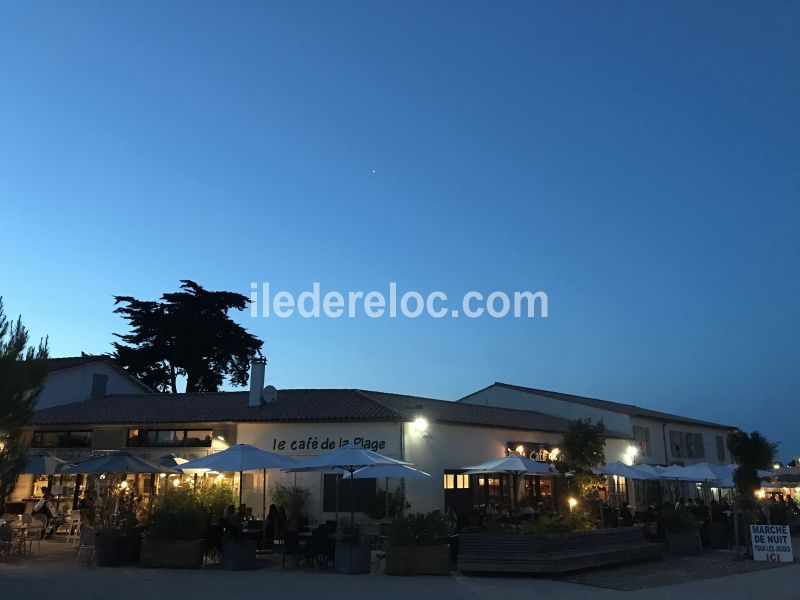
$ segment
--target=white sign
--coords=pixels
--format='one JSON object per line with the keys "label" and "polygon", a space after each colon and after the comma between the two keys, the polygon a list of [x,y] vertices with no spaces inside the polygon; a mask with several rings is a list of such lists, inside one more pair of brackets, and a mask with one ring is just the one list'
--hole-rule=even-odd
{"label": "white sign", "polygon": [[754,560],[758,561],[781,562],[793,562],[793,553],[789,527],[785,525],[751,525],[750,528]]}

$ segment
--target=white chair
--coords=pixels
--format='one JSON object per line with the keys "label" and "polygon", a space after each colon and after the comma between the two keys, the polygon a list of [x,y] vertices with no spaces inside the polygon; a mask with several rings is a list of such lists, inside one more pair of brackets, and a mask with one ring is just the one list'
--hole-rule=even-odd
{"label": "white chair", "polygon": [[81,522],[79,510],[71,510],[70,513],[69,519],[66,525],[67,529],[66,540],[67,544],[73,543],[74,544],[79,541],[79,537]]}
{"label": "white chair", "polygon": [[80,526],[80,542],[76,556],[76,562],[80,559],[81,554],[84,549],[90,552],[90,557],[88,562],[90,563],[94,560],[95,554],[95,533],[94,529],[86,525],[82,524]]}

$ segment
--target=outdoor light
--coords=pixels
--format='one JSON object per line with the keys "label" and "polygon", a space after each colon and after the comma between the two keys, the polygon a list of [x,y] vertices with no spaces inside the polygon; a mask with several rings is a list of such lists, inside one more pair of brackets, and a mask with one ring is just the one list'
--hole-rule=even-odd
{"label": "outdoor light", "polygon": [[172,483],[175,488],[179,487],[181,482],[180,481],[179,479],[174,479]]}
{"label": "outdoor light", "polygon": [[779,463],[775,463],[773,466],[773,469],[777,470],[781,468],[781,465]]}
{"label": "outdoor light", "polygon": [[167,474],[165,473],[160,473],[159,476],[159,478],[166,478]]}
{"label": "outdoor light", "polygon": [[126,481],[121,481],[119,485],[120,488],[123,489],[123,490],[128,488],[128,482]]}
{"label": "outdoor light", "polygon": [[223,442],[225,441],[225,437],[223,435],[219,434],[216,436],[218,440]]}
{"label": "outdoor light", "polygon": [[568,503],[569,507],[571,513],[572,512],[574,507],[576,506],[578,502],[573,496],[568,499]]}
{"label": "outdoor light", "polygon": [[555,461],[560,453],[560,449],[558,448],[552,448],[548,454],[548,458],[552,461]]}
{"label": "outdoor light", "polygon": [[524,446],[522,445],[518,445],[516,448],[516,453],[520,455],[523,455],[524,453]]}
{"label": "outdoor light", "polygon": [[422,433],[426,431],[428,427],[428,421],[423,417],[418,417],[412,422],[412,427],[414,431]]}

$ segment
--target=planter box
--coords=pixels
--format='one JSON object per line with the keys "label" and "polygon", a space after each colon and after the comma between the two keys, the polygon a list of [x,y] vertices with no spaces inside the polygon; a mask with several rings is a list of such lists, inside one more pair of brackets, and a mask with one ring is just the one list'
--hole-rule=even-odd
{"label": "planter box", "polygon": [[337,543],[335,550],[334,571],[338,573],[351,574],[367,574],[371,572],[371,550],[369,546],[349,543]]}
{"label": "planter box", "polygon": [[389,546],[386,551],[386,573],[390,575],[448,575],[450,571],[450,556],[448,544],[433,546]]}
{"label": "planter box", "polygon": [[96,563],[98,567],[116,566],[121,565],[123,561],[126,539],[121,535],[97,533],[95,540]]}
{"label": "planter box", "polygon": [[699,535],[695,532],[665,532],[667,552],[674,555],[697,555],[702,553],[702,545]]}
{"label": "planter box", "polygon": [[223,542],[222,562],[223,566],[226,570],[250,570],[256,568],[256,541],[248,539],[228,539]]}
{"label": "planter box", "polygon": [[176,568],[200,568],[202,564],[204,545],[202,540],[184,541],[163,541],[143,540],[140,557],[140,566],[147,567]]}
{"label": "planter box", "polygon": [[468,533],[459,535],[458,569],[463,572],[514,573],[531,573],[552,574],[597,567],[637,560],[661,558],[664,551],[663,544],[649,543],[645,538],[642,529],[637,526],[565,533],[527,535],[523,534]]}

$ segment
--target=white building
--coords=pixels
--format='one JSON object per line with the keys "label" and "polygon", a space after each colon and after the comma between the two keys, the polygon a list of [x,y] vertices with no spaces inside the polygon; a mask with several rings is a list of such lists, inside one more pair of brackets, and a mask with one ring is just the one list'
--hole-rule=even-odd
{"label": "white building", "polygon": [[[716,438],[732,428],[615,403],[496,383],[457,402],[355,389],[299,389],[278,391],[274,398],[258,389],[265,379],[257,374],[252,391],[191,394],[124,393],[93,397],[36,411],[31,433],[32,451],[47,450],[74,462],[92,453],[123,449],[154,461],[169,453],[192,459],[237,443],[250,443],[266,450],[300,458],[310,457],[351,441],[391,457],[412,462],[433,478],[406,482],[406,495],[413,511],[443,510],[451,505],[462,517],[488,503],[508,502],[511,480],[503,476],[465,476],[463,467],[519,452],[544,458],[557,456],[561,435],[575,418],[602,419],[607,429],[606,461],[632,461],[631,447],[637,439],[641,451],[635,460],[654,463],[683,462],[716,458]],[[325,519],[349,510],[349,494],[338,491],[335,474],[299,473],[296,483],[311,490],[311,518]],[[531,502],[551,502],[561,486],[559,478],[527,477],[518,481],[517,494]],[[261,513],[263,474],[246,472],[242,481],[243,501]],[[381,483],[371,479],[357,481],[356,510],[367,512]],[[11,500],[29,498],[33,482],[21,480]],[[294,481],[295,475],[268,471],[266,484]],[[676,444],[665,461],[661,434]],[[389,489],[395,489],[401,482],[392,481]],[[634,490],[629,490],[631,501],[635,505]]]}
{"label": "white building", "polygon": [[47,360],[48,372],[37,400],[37,410],[106,395],[149,393],[153,391],[138,379],[128,373],[112,359],[106,356],[82,356],[74,357],[51,358]]}

